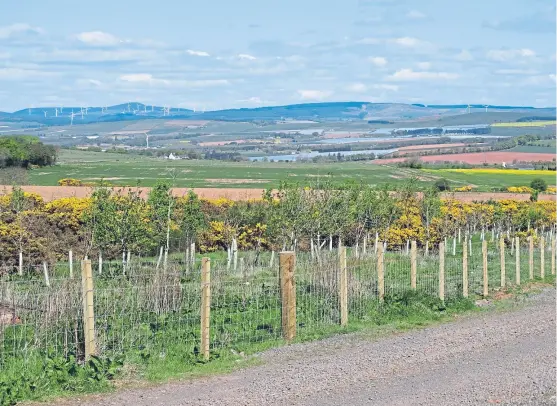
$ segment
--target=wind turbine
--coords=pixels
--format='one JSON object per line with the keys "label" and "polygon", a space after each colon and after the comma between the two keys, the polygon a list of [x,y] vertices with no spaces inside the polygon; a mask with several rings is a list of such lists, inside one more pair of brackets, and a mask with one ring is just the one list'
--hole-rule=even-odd
{"label": "wind turbine", "polygon": [[82,106],[80,109],[81,118],[83,121],[84,115],[84,110]]}
{"label": "wind turbine", "polygon": [[131,111],[130,107],[130,103],[128,103],[127,106],[127,112],[130,112]]}
{"label": "wind turbine", "polygon": [[469,103],[467,107],[468,113],[469,115],[471,112],[471,106]]}
{"label": "wind turbine", "polygon": [[485,108],[485,112],[488,112],[488,107],[490,106],[486,105],[484,106]]}
{"label": "wind turbine", "polygon": [[45,119],[47,116],[47,111],[45,111],[47,110],[43,111]]}
{"label": "wind turbine", "polygon": [[28,114],[31,115],[31,108],[28,109]]}
{"label": "wind turbine", "polygon": [[85,107],[84,111],[85,109],[85,115],[89,114],[88,113],[88,107]]}
{"label": "wind turbine", "polygon": [[58,108],[55,108],[55,117],[58,117]]}
{"label": "wind turbine", "polygon": [[70,126],[74,125],[73,124],[73,121],[75,114],[73,111],[73,109],[70,115]]}
{"label": "wind turbine", "polygon": [[146,140],[146,148],[149,148],[149,136],[148,132],[145,132]]}

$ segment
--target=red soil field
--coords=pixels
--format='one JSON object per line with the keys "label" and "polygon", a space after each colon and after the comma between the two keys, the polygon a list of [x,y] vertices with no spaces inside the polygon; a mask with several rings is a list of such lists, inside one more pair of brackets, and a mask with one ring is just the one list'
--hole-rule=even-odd
{"label": "red soil field", "polygon": [[[22,189],[26,192],[38,193],[46,201],[50,201],[61,198],[68,197],[78,197],[83,198],[89,196],[94,189],[90,187],[54,186],[23,186]],[[233,200],[241,200],[258,199],[262,197],[264,189],[218,188],[193,188],[194,192],[201,198],[209,199],[226,198]],[[468,202],[485,200],[486,201],[490,199],[496,200],[511,199],[525,201],[529,201],[530,195],[528,194],[479,192],[450,193],[444,197],[453,197],[458,200]],[[173,196],[185,196],[190,189],[185,188],[173,188]],[[556,200],[556,195],[543,194],[539,196],[539,200]],[[0,185],[0,195],[11,192],[11,186],[4,186]],[[147,196],[151,188],[143,187],[139,188],[143,197]]]}
{"label": "red soil field", "polygon": [[[471,164],[481,164],[485,162],[493,164],[510,163],[514,161],[525,162],[530,162],[551,161],[555,160],[556,154],[538,153],[510,152],[501,151],[499,152],[471,153],[439,155],[422,156],[418,158],[424,162],[461,162]],[[402,162],[409,158],[388,158],[386,159],[378,159],[371,162],[375,164],[388,164]]]}

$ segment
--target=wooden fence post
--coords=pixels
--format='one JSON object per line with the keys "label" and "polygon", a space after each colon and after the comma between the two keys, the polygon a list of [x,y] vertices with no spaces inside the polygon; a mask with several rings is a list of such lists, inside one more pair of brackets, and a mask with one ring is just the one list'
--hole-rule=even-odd
{"label": "wooden fence post", "polygon": [[503,237],[501,237],[500,240],[500,256],[501,276],[501,287],[505,287],[506,279],[505,258],[505,242]]}
{"label": "wooden fence post", "polygon": [[516,274],[516,285],[520,285],[521,281],[520,260],[520,241],[519,237],[515,237],[515,260],[516,266],[515,270]]}
{"label": "wooden fence post", "polygon": [[444,301],[445,295],[445,243],[440,241],[439,246],[439,285],[438,289],[439,297],[442,301]]}
{"label": "wooden fence post", "polygon": [[69,275],[70,279],[73,279],[73,254],[72,250],[69,250]]}
{"label": "wooden fence post", "polygon": [[45,283],[47,287],[50,287],[49,275],[48,270],[47,261],[43,262],[43,269],[44,273]]}
{"label": "wooden fence post", "polygon": [[529,239],[529,278],[530,280],[534,279],[534,243],[533,236],[530,236]]}
{"label": "wooden fence post", "polygon": [[340,271],[339,275],[340,279],[340,319],[341,326],[344,327],[348,324],[348,285],[347,266],[346,251],[346,247],[341,247],[340,252],[339,259]]}
{"label": "wooden fence post", "polygon": [[411,289],[416,290],[417,286],[417,244],[415,240],[412,240],[411,245]]}
{"label": "wooden fence post", "polygon": [[378,285],[378,289],[379,301],[382,303],[384,300],[385,293],[384,272],[384,249],[383,244],[380,244],[377,249],[377,265]]}
{"label": "wooden fence post", "polygon": [[555,275],[555,237],[552,237],[551,240],[551,275]]}
{"label": "wooden fence post", "polygon": [[545,238],[541,236],[540,241],[540,276],[543,280],[545,277],[545,262],[544,264],[545,258]]}
{"label": "wooden fence post", "polygon": [[483,268],[483,292],[482,292],[484,297],[488,296],[489,290],[488,269],[488,259],[487,244],[487,240],[484,239],[482,242],[482,246]]}
{"label": "wooden fence post", "polygon": [[201,312],[201,353],[205,361],[209,360],[210,354],[210,314],[211,298],[210,275],[210,258],[204,257],[202,259],[201,282],[202,293]]}
{"label": "wooden fence post", "polygon": [[463,265],[462,272],[462,291],[463,297],[467,298],[468,296],[468,245],[467,238],[466,236],[462,245],[463,254],[462,267]]}
{"label": "wooden fence post", "polygon": [[91,356],[96,354],[96,338],[95,329],[93,281],[91,260],[81,260],[82,282],[83,320],[85,348],[85,359],[88,360]]}
{"label": "wooden fence post", "polygon": [[291,251],[279,252],[279,266],[280,278],[281,298],[282,302],[281,311],[283,338],[290,341],[296,336],[296,296],[294,275],[295,269],[295,253]]}

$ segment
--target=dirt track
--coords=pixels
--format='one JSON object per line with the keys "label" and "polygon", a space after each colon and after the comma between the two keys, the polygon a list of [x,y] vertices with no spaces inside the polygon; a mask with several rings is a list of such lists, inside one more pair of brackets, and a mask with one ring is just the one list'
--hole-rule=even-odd
{"label": "dirt track", "polygon": [[[91,193],[93,189],[89,187],[55,186],[23,186],[23,191],[36,193],[43,197],[44,201],[49,201],[65,197],[88,197]],[[244,200],[261,198],[264,189],[231,188],[193,188],[200,198],[213,199],[224,197],[234,200]],[[469,202],[476,201],[486,201],[490,199],[496,200],[509,199],[528,201],[530,196],[529,194],[498,193],[490,193],[468,192],[466,193],[455,193],[450,195],[461,201]],[[185,196],[190,189],[186,188],[174,188],[172,193],[176,196]],[[539,200],[556,200],[556,195],[543,194],[539,196]],[[4,186],[0,185],[0,195],[10,191],[12,186]],[[147,196],[151,188],[143,187],[138,189],[140,189],[143,196]]]}
{"label": "dirt track", "polygon": [[446,324],[400,334],[374,341],[362,334],[338,336],[321,341],[284,347],[261,354],[263,365],[223,376],[162,385],[158,387],[128,390],[108,396],[96,396],[85,400],[73,399],[59,404],[64,405],[132,406],[181,405],[386,405],[392,406],[421,405],[555,405],[555,289],[548,289],[509,312],[492,311]]}

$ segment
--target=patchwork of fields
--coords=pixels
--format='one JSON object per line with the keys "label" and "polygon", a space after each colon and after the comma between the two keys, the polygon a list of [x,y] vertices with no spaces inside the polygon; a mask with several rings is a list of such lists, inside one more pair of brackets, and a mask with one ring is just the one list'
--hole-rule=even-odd
{"label": "patchwork of fields", "polygon": [[232,162],[201,160],[168,160],[143,157],[139,156],[64,150],[61,155],[59,164],[52,167],[30,170],[30,184],[42,186],[56,186],[59,180],[65,178],[75,178],[94,185],[103,179],[113,185],[152,186],[159,180],[166,180],[176,187],[187,188],[214,188],[253,189],[276,188],[281,181],[298,182],[309,185],[328,179],[335,184],[340,184],[350,181],[376,185],[399,183],[414,177],[418,185],[423,186],[430,185],[438,179],[445,178],[455,186],[475,185],[474,191],[491,191],[496,188],[528,185],[535,177],[541,177],[550,185],[555,185],[555,172],[545,171],[512,171],[502,170],[495,173],[487,173],[479,171],[418,170],[385,165],[371,165],[365,162],[316,163],[258,162]]}

